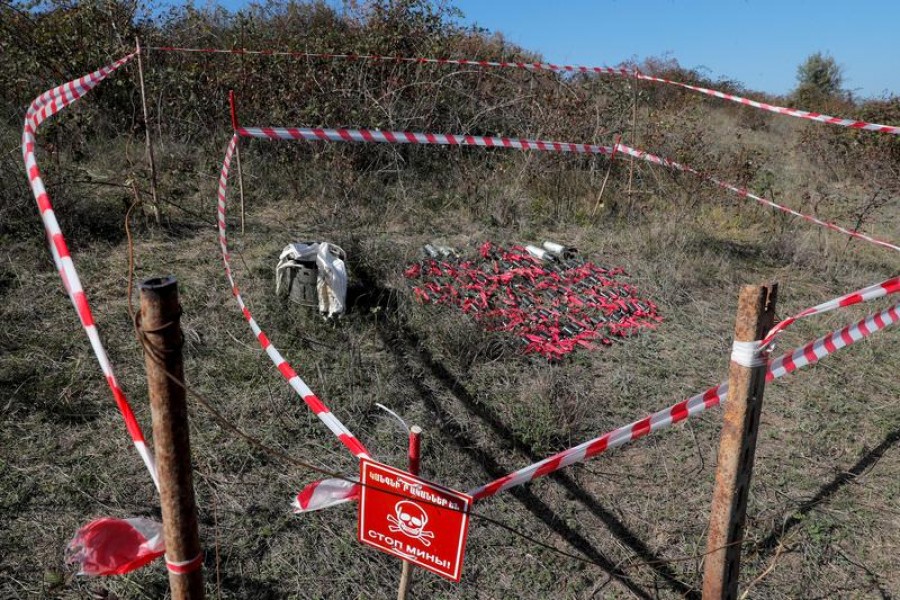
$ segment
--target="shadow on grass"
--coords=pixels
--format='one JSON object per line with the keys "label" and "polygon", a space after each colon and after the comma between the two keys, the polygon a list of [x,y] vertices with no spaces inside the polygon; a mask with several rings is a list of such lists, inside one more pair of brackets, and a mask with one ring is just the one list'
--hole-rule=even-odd
{"label": "shadow on grass", "polygon": [[[283,593],[278,592],[276,588],[270,583],[264,579],[249,577],[241,577],[223,573],[222,578],[222,589],[238,593],[245,598],[252,598],[255,600],[280,600],[284,597]],[[215,565],[206,564],[207,572],[206,577],[210,579],[215,578]]]}
{"label": "shadow on grass", "polygon": [[[377,314],[383,322],[390,318],[388,327],[378,326],[379,334],[399,365],[407,380],[417,391],[426,408],[432,413],[440,424],[442,432],[454,441],[461,451],[483,467],[490,477],[497,478],[507,474],[507,470],[477,444],[441,405],[437,396],[424,381],[411,375],[404,362],[415,359],[448,391],[468,410],[487,424],[496,435],[530,460],[537,461],[543,458],[501,421],[493,411],[477,401],[474,397],[449,370],[437,361],[424,346],[416,333],[397,320],[396,293],[379,285],[372,275],[357,265],[354,272],[367,292],[353,301],[357,308],[380,308],[376,313],[366,310],[368,314]],[[677,574],[623,523],[568,475],[558,472],[550,476],[605,524],[618,539],[638,556],[675,591],[687,598],[699,598],[699,592],[679,579]],[[523,506],[576,549],[606,571],[608,575],[621,583],[639,598],[651,598],[655,595],[635,584],[628,575],[607,557],[591,545],[589,540],[566,524],[549,506],[526,488],[516,487],[509,491]]]}
{"label": "shadow on grass", "polygon": [[772,530],[757,546],[757,551],[762,555],[771,553],[787,533],[803,521],[804,517],[818,505],[826,502],[846,485],[850,483],[880,460],[887,451],[900,442],[900,429],[896,429],[887,435],[879,445],[867,453],[848,470],[842,472],[820,488],[816,495],[801,504],[785,522],[780,528]]}

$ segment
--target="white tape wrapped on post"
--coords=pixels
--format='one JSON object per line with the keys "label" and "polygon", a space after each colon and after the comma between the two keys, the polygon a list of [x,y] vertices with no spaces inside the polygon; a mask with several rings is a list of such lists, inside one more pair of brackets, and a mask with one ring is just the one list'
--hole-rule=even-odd
{"label": "white tape wrapped on post", "polygon": [[768,360],[765,353],[761,352],[761,341],[734,341],[732,346],[731,361],[736,363],[741,366],[749,368],[755,368],[767,365]]}

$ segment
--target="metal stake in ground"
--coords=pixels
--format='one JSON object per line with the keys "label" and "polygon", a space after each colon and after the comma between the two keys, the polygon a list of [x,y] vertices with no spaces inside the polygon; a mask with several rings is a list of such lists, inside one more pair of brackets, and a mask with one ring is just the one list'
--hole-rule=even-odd
{"label": "metal stake in ground", "polygon": [[738,344],[761,340],[773,326],[777,284],[765,286],[746,286],[741,290],[734,334],[736,345],[729,371],[729,388],[724,413],[724,421],[721,433],[714,493],[711,511],[702,596],[704,600],[733,600],[737,598],[741,551],[747,502],[752,474],[767,368],[765,361],[755,359],[753,352],[745,351],[741,357]]}
{"label": "metal stake in ground", "polygon": [[[409,431],[409,448],[408,452],[409,466],[409,472],[414,475],[419,475],[420,459],[421,455],[420,450],[420,446],[422,429],[417,426],[412,426]],[[411,570],[412,566],[409,562],[403,561],[400,582],[398,590],[398,600],[406,600],[412,573]]]}
{"label": "metal stake in ground", "polygon": [[175,277],[149,279],[141,283],[140,334],[144,348],[148,385],[152,414],[153,438],[160,484],[160,494],[167,563],[172,600],[202,600],[204,596],[202,572],[202,553],[198,534],[197,515],[192,479],[190,444],[185,396],[182,354],[183,335],[180,326],[181,311]]}

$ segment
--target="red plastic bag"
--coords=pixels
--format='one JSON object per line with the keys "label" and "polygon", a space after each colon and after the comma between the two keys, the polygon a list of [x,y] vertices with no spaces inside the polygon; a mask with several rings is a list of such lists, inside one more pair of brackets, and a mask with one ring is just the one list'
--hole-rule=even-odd
{"label": "red plastic bag", "polygon": [[66,551],[66,564],[78,564],[79,574],[94,576],[120,575],[133,571],[164,555],[165,550],[162,525],[155,521],[141,517],[128,519],[103,518],[95,520],[80,528],[68,545]]}

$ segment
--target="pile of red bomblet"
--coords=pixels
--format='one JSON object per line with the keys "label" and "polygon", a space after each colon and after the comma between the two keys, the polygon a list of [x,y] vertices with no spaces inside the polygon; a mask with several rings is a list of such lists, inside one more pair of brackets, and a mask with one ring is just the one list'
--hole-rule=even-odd
{"label": "pile of red bomblet", "polygon": [[662,321],[655,304],[639,297],[633,287],[614,278],[627,275],[622,268],[603,268],[576,256],[556,257],[543,261],[532,257],[523,246],[512,246],[508,250],[486,241],[479,249],[479,259],[463,260],[448,252],[439,257],[429,256],[411,265],[403,272],[407,278],[418,281],[412,292],[422,304],[445,304],[458,306],[487,330],[509,332],[522,340],[525,353],[537,353],[551,360],[559,360],[579,347],[590,349],[612,344],[613,339],[627,337],[642,328],[651,328]]}

